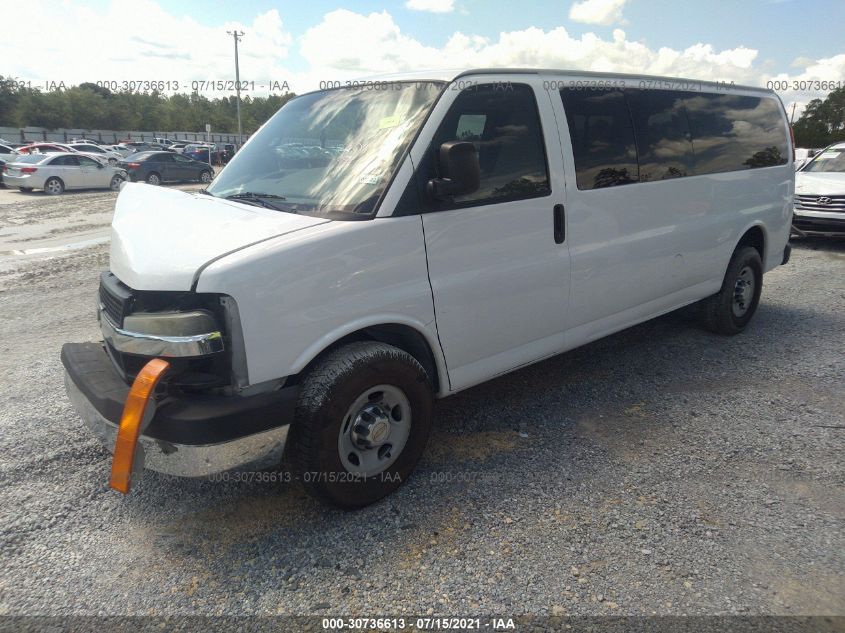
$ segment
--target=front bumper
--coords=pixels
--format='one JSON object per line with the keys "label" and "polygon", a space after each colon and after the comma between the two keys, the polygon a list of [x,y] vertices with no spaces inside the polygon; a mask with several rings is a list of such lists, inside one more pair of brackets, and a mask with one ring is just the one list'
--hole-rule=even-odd
{"label": "front bumper", "polygon": [[[144,468],[176,476],[201,477],[237,468],[259,469],[278,464],[281,460],[298,393],[294,386],[247,397],[205,394],[169,395],[157,401],[155,415],[138,440],[144,454]],[[61,355],[65,371],[65,384],[69,399],[90,430],[110,451],[114,450],[117,429],[129,388],[118,375],[102,346],[94,343],[64,344]]]}
{"label": "front bumper", "polygon": [[845,213],[836,212],[809,211],[802,209],[795,209],[793,215],[793,227],[806,234],[820,234],[836,236],[840,236],[845,235]]}

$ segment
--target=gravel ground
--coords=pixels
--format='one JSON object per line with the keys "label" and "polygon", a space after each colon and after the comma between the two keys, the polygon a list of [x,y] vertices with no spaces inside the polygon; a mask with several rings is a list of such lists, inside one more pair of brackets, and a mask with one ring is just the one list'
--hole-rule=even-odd
{"label": "gravel ground", "polygon": [[[107,247],[100,245],[51,255],[8,258],[0,271],[0,614],[539,614],[845,614],[845,472],[841,460],[845,428],[845,335],[845,242],[816,240],[797,243],[791,263],[767,275],[760,311],[745,334],[727,339],[701,331],[689,310],[669,315],[439,402],[431,442],[415,477],[397,493],[377,505],[350,514],[323,508],[292,484],[214,482],[173,479],[148,472],[127,498],[107,489],[108,454],[85,432],[63,393],[60,344],[99,338],[93,308],[98,272],[108,267]],[[15,218],[39,215],[40,199],[14,205]],[[82,202],[108,194],[80,194],[67,200]]]}

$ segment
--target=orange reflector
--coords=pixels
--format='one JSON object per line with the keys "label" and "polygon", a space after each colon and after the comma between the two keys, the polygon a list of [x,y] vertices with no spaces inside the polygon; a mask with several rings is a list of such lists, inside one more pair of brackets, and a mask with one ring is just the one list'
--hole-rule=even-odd
{"label": "orange reflector", "polygon": [[133,383],[125,403],[115,443],[110,481],[110,487],[124,494],[129,493],[138,440],[148,403],[158,383],[171,366],[168,362],[160,359],[153,359],[146,364],[138,374]]}

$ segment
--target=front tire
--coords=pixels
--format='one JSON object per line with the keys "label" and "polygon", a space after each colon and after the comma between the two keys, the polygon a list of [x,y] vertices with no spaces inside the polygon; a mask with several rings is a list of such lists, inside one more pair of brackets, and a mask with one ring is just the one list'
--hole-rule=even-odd
{"label": "front tire", "polygon": [[731,336],[742,332],[750,321],[756,311],[762,290],[763,274],[762,262],[758,251],[752,247],[739,247],[733,254],[719,292],[703,302],[704,320],[706,328],[715,333]]}
{"label": "front tire", "polygon": [[212,180],[212,174],[209,170],[205,170],[201,172],[200,177],[200,181],[203,183],[210,183]]}
{"label": "front tire", "polygon": [[113,191],[118,191],[121,185],[124,181],[124,178],[119,175],[115,175],[111,180],[110,185],[110,189]]}
{"label": "front tire", "polygon": [[408,477],[421,457],[430,432],[433,402],[431,382],[424,368],[409,354],[393,346],[376,342],[356,342],[334,350],[318,361],[303,381],[291,431],[291,456],[299,476],[307,492],[324,503],[347,509],[359,508],[374,503],[397,489]]}

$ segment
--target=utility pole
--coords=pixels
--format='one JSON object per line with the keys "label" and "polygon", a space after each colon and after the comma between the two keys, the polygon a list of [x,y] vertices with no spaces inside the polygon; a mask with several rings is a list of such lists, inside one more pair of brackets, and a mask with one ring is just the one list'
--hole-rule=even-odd
{"label": "utility pole", "polygon": [[239,71],[238,48],[238,43],[244,32],[234,31],[227,31],[227,34],[232,35],[234,40],[235,58],[236,86],[236,90],[238,134],[238,148],[242,143],[242,131],[240,107],[240,90]]}
{"label": "utility pole", "polygon": [[797,102],[793,102],[792,112],[790,122],[791,125],[794,121],[794,117],[797,104]]}

